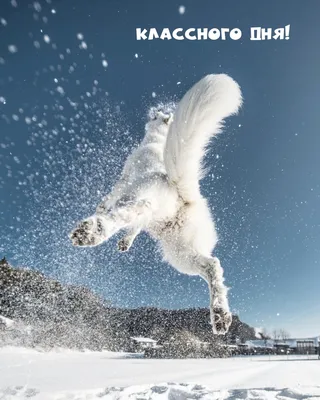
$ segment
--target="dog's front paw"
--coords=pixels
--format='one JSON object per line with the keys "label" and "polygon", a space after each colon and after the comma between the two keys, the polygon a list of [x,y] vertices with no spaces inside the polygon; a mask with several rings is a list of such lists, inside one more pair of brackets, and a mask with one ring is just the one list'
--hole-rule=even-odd
{"label": "dog's front paw", "polygon": [[211,322],[214,335],[215,334],[219,335],[223,335],[227,333],[231,325],[232,321],[232,314],[228,311],[221,307],[214,307],[212,311],[211,312]]}
{"label": "dog's front paw", "polygon": [[101,219],[96,217],[90,217],[79,224],[76,229],[73,230],[69,236],[74,246],[87,247],[100,245],[104,241],[103,230],[103,224]]}
{"label": "dog's front paw", "polygon": [[124,252],[128,251],[131,245],[129,241],[125,238],[122,238],[118,243],[118,249],[120,252]]}

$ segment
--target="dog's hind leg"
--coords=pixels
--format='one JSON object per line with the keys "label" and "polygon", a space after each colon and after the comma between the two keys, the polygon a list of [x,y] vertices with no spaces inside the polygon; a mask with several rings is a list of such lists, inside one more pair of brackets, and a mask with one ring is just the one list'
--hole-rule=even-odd
{"label": "dog's hind leg", "polygon": [[232,321],[232,314],[230,313],[227,295],[228,290],[224,283],[223,272],[219,259],[215,257],[208,258],[204,257],[200,265],[200,275],[207,281],[209,290],[210,300],[210,311],[212,328],[214,333],[219,334],[223,334],[227,333]]}
{"label": "dog's hind leg", "polygon": [[170,242],[162,243],[164,252],[165,259],[180,272],[190,275],[200,275],[208,284],[210,300],[210,315],[212,328],[214,334],[223,334],[227,333],[232,321],[232,315],[229,309],[227,294],[228,290],[224,283],[223,270],[217,257],[205,256],[190,248],[189,249],[186,245],[180,246],[171,241]]}

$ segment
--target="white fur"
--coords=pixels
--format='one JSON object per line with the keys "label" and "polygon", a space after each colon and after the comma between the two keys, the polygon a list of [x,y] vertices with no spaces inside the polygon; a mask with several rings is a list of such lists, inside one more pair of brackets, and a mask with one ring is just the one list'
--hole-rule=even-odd
{"label": "white fur", "polygon": [[227,297],[227,290],[224,284],[223,271],[217,258],[212,256],[212,252],[217,242],[217,236],[212,216],[205,200],[200,193],[199,182],[203,174],[201,163],[209,140],[220,132],[224,118],[237,112],[242,103],[241,92],[237,83],[227,75],[207,75],[186,93],[173,114],[164,109],[160,110],[153,109],[146,125],[146,134],[140,146],[132,152],[125,163],[121,177],[111,192],[98,207],[95,215],[84,220],[70,235],[75,246],[97,246],[123,228],[127,232],[118,245],[120,251],[127,251],[141,230],[146,231],[159,242],[166,260],[179,271],[191,275],[200,275],[209,283],[211,320],[214,333],[223,334],[230,328],[231,320]]}
{"label": "white fur", "polygon": [[195,85],[185,95],[181,101],[177,110],[174,116],[174,120],[170,127],[165,149],[164,157],[167,174],[172,182],[176,182],[181,196],[187,201],[197,200],[200,195],[199,186],[199,182],[203,175],[202,165],[201,165],[207,144],[211,138],[219,133],[222,127],[223,120],[227,117],[238,112],[242,102],[241,93],[239,86],[232,78],[224,74],[208,75]]}

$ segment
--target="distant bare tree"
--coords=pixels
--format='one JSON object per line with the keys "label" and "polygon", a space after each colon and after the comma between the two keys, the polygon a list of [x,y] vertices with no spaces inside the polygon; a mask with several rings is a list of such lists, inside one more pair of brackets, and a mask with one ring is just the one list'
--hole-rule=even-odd
{"label": "distant bare tree", "polygon": [[281,329],[280,328],[279,333],[281,340],[285,341],[289,339],[290,339],[290,335],[289,332],[285,331],[287,330]]}
{"label": "distant bare tree", "polygon": [[280,330],[274,329],[272,333],[272,336],[276,344],[281,338]]}

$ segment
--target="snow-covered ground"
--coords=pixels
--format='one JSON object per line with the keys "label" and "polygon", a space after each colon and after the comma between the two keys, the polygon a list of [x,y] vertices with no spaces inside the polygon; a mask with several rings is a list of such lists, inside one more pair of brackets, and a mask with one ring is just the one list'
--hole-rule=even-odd
{"label": "snow-covered ground", "polygon": [[195,399],[226,399],[230,400],[245,399],[320,400],[320,360],[315,356],[278,356],[231,358],[227,359],[173,360],[154,360],[132,357],[126,354],[105,352],[101,353],[61,351],[47,353],[24,349],[10,348],[2,348],[0,352],[0,400],[30,399],[40,400],[64,400],[101,399],[120,400],[129,399],[133,400],[166,399],[172,400]]}

